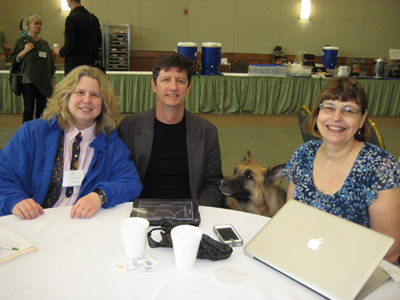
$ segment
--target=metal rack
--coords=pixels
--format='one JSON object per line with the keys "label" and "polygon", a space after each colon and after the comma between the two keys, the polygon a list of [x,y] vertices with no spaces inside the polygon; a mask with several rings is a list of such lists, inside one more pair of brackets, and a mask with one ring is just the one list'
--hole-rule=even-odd
{"label": "metal rack", "polygon": [[107,71],[130,71],[130,23],[126,24],[119,24],[105,23],[101,25],[103,37],[103,42],[102,46],[100,50],[100,57],[102,57],[103,65]]}

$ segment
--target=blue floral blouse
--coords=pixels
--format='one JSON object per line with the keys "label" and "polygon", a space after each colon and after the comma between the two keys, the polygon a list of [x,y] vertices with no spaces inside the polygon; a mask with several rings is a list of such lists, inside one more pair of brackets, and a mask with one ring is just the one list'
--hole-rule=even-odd
{"label": "blue floral blouse", "polygon": [[378,195],[378,191],[382,190],[395,188],[400,186],[400,168],[395,158],[389,153],[375,145],[369,143],[365,143],[356,159],[352,168],[343,185],[339,191],[332,195],[328,195],[320,192],[314,185],[312,173],[313,169],[315,155],[322,142],[321,140],[312,140],[300,146],[295,152],[283,172],[290,182],[296,185],[293,198],[299,201],[315,207],[369,228],[370,226],[368,208]]}

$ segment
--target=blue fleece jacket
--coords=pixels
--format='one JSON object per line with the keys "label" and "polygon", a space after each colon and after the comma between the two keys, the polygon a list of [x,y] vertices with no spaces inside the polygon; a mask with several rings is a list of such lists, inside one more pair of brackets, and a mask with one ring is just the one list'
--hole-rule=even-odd
{"label": "blue fleece jacket", "polygon": [[[16,203],[28,198],[33,198],[37,203],[42,204],[48,190],[50,178],[61,132],[55,117],[51,122],[41,119],[24,123],[0,153],[0,216],[10,214]],[[142,185],[134,164],[129,158],[130,152],[115,131],[106,136],[99,133],[90,145],[95,151],[88,171],[82,183],[78,199],[88,194],[97,188],[103,190],[109,199],[103,207],[109,207],[132,200],[139,196],[142,189]]]}

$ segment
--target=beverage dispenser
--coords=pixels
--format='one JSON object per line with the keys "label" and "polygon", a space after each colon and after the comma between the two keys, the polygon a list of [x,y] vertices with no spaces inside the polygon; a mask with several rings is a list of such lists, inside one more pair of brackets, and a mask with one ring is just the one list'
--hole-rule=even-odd
{"label": "beverage dispenser", "polygon": [[184,56],[188,59],[193,61],[194,63],[194,73],[196,73],[197,63],[198,47],[197,43],[189,42],[179,42],[177,45],[177,53],[178,53]]}
{"label": "beverage dispenser", "polygon": [[220,43],[209,42],[205,42],[203,43],[202,44],[202,56],[201,54],[202,62],[202,66],[201,73],[204,75],[220,75],[220,69],[222,52]]}

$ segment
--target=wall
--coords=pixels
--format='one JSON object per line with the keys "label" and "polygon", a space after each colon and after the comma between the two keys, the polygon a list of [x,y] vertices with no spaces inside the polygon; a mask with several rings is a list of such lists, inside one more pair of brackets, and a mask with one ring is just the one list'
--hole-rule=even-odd
{"label": "wall", "polygon": [[[224,52],[239,53],[270,54],[276,45],[282,46],[285,54],[295,55],[300,51],[321,56],[322,45],[329,44],[339,46],[339,57],[388,57],[388,49],[393,48],[400,49],[400,0],[312,0],[311,20],[298,20],[300,0],[112,0],[82,0],[82,4],[97,16],[101,22],[120,23],[132,23],[132,50],[143,51],[174,51],[178,41],[191,41],[200,44],[207,41],[220,42]],[[0,0],[0,23],[8,33],[10,48],[19,34],[18,24],[20,20],[29,13],[39,14],[43,20],[42,37],[50,43],[63,43],[64,21],[69,12],[60,12],[60,0],[20,0],[14,1]],[[184,15],[184,9],[188,9],[188,15]]]}

